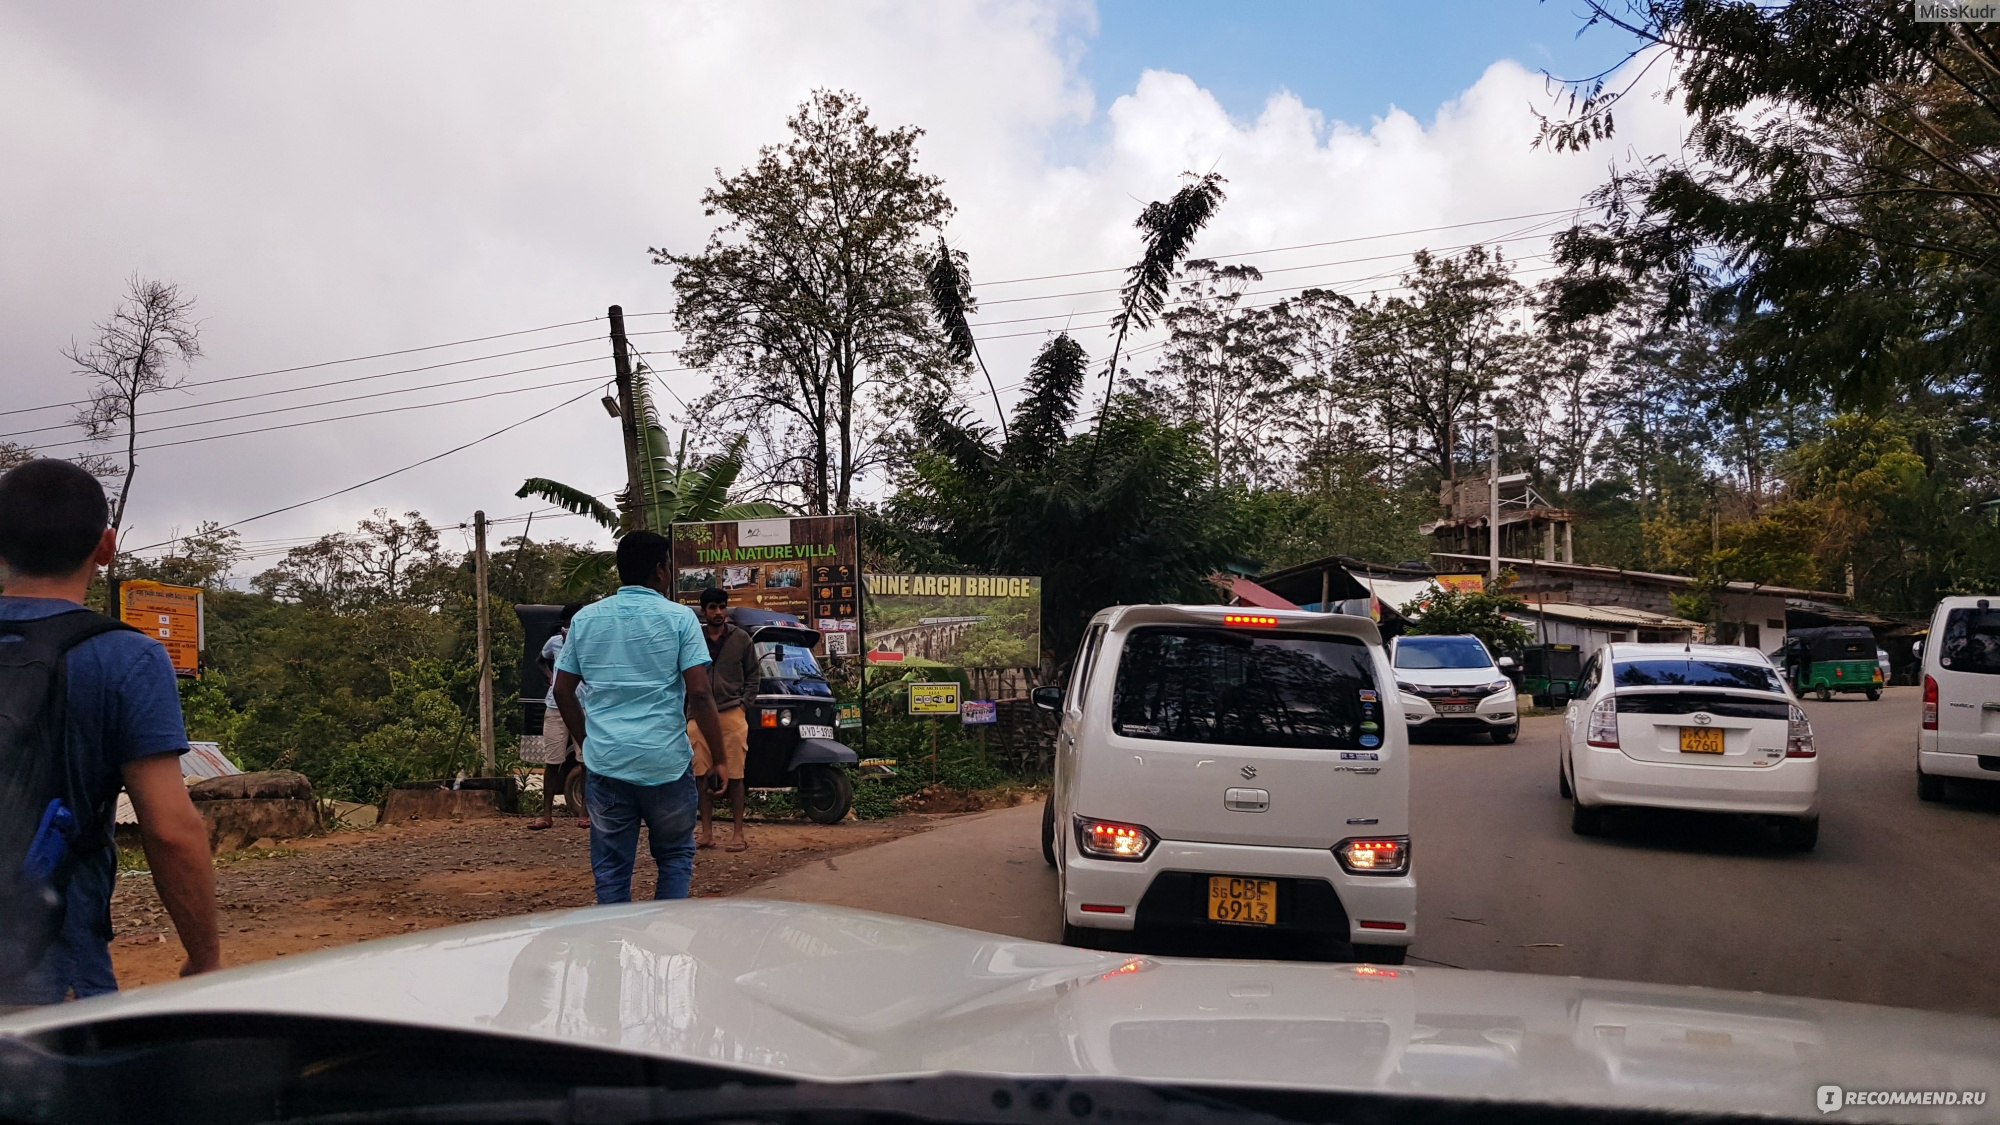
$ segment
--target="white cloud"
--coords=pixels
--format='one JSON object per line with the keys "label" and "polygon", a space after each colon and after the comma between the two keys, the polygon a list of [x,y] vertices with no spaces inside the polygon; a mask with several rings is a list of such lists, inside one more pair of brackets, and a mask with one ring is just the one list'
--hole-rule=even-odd
{"label": "white cloud", "polygon": [[[0,270],[0,410],[77,397],[58,348],[105,314],[131,271],[174,278],[200,297],[208,356],[192,377],[204,379],[590,317],[615,301],[634,313],[668,307],[668,272],[647,263],[646,245],[698,246],[708,231],[697,200],[717,168],[734,169],[781,135],[784,116],[814,86],[857,90],[882,122],[924,125],[923,159],[959,203],[950,237],[971,253],[976,278],[998,279],[1118,266],[1133,258],[1138,205],[1172,191],[1182,170],[1215,168],[1228,177],[1230,198],[1197,250],[1209,254],[1346,238],[1566,207],[1601,179],[1605,156],[1559,156],[1529,150],[1541,78],[1499,61],[1427,124],[1389,106],[1370,124],[1332,123],[1288,93],[1274,96],[1254,121],[1235,120],[1188,77],[1149,71],[1132,91],[1090,91],[1075,67],[1096,26],[1089,7],[1055,0],[953,4],[878,0],[844,4],[61,5],[0,8],[0,152],[0,209],[15,220]],[[142,542],[205,518],[233,519],[351,483],[526,416],[583,387],[160,450],[142,458],[132,532]],[[607,490],[620,481],[615,428],[589,400],[497,441],[340,499],[246,527],[246,539],[317,534],[377,506],[420,509],[441,522],[528,510],[511,492],[531,472]],[[1261,256],[1264,267],[1340,261],[1507,232],[1502,226]],[[437,361],[436,353],[208,388],[191,402]],[[1074,312],[1075,325],[1102,323],[1109,294],[987,306],[983,322]],[[1679,114],[1658,103],[1631,103],[1621,141],[1644,151],[1672,142]],[[276,407],[409,384],[411,377],[186,412],[166,421]],[[981,289],[987,300],[1114,287],[1116,274]],[[1324,284],[1396,269],[1379,260],[1274,275],[1269,285]],[[595,343],[434,372],[441,379],[594,355]],[[1017,381],[1038,339],[993,339],[986,356],[1001,383]],[[442,353],[446,359],[598,335],[588,326]],[[497,389],[608,373],[608,362],[496,380]],[[341,413],[475,393],[471,385],[325,409]],[[0,433],[61,420],[59,414],[0,415]],[[294,420],[300,413],[157,436],[157,440]],[[1061,319],[977,328],[993,337],[1062,326]],[[571,518],[540,527],[580,536],[585,523]],[[692,395],[701,378],[677,373],[671,385]],[[1101,358],[1104,332],[1078,333]]]}

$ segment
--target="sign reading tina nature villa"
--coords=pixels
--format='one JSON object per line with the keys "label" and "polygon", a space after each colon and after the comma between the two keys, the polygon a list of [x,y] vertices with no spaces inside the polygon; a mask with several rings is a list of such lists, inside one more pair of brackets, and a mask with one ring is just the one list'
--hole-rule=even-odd
{"label": "sign reading tina nature villa", "polygon": [[180,676],[193,677],[200,675],[201,655],[205,642],[205,621],[202,589],[142,580],[121,582],[119,590],[119,616],[121,621],[158,640],[166,649],[175,673]]}
{"label": "sign reading tina nature villa", "polygon": [[871,664],[899,664],[973,668],[1033,668],[1040,664],[1041,581],[1040,577],[949,574],[870,574],[865,576],[868,622],[868,659]]}
{"label": "sign reading tina nature villa", "polygon": [[676,599],[694,607],[705,589],[717,586],[730,594],[730,605],[792,615],[822,634],[821,654],[846,655],[857,651],[862,607],[856,519],[848,515],[674,524],[672,536]]}

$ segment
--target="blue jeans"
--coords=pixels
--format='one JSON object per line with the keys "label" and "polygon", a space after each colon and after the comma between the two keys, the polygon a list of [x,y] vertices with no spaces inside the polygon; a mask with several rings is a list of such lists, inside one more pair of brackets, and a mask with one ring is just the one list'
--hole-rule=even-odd
{"label": "blue jeans", "polygon": [[593,772],[588,778],[586,803],[590,814],[591,856],[597,904],[630,903],[639,829],[642,821],[648,830],[649,848],[659,870],[655,899],[684,899],[688,897],[695,852],[694,832],[698,814],[698,784],[691,770],[676,781],[657,786],[637,785]]}
{"label": "blue jeans", "polygon": [[119,990],[108,946],[108,904],[115,871],[109,862],[101,864],[81,863],[65,891],[65,918],[58,937],[31,971],[0,988],[0,1006],[57,1004],[69,999],[72,993],[78,1000]]}

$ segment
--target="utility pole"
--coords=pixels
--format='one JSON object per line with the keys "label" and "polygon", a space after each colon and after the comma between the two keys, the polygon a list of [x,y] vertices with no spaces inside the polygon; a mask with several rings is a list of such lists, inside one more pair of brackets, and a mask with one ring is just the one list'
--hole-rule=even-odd
{"label": "utility pole", "polygon": [[497,773],[493,700],[493,671],[490,648],[488,581],[489,577],[485,514],[482,509],[474,514],[477,638],[479,661],[479,703],[480,745],[484,777]]}
{"label": "utility pole", "polygon": [[1497,410],[1493,422],[1492,448],[1488,482],[1489,516],[1489,564],[1487,584],[1489,592],[1497,587],[1500,575],[1500,494],[1499,489],[1500,467],[1500,435]]}
{"label": "utility pole", "polygon": [[629,530],[646,529],[646,508],[639,485],[639,425],[633,391],[633,372],[621,305],[612,305],[607,309],[615,369],[616,391],[620,414],[623,447],[627,473],[627,524]]}

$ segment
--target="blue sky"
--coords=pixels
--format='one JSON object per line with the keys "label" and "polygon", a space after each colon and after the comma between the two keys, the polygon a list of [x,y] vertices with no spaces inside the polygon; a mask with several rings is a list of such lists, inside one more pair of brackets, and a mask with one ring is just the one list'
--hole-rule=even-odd
{"label": "blue sky", "polygon": [[1253,119],[1273,93],[1286,88],[1329,117],[1362,126],[1394,105],[1427,122],[1439,107],[1474,83],[1491,63],[1509,57],[1532,71],[1545,68],[1564,78],[1594,73],[1623,57],[1626,41],[1622,33],[1599,25],[1580,38],[1582,0],[1432,0],[1413,4],[1391,0],[1098,0],[1100,33],[1087,44],[1081,68],[1096,90],[1101,108],[1132,89],[1145,68],[1181,72],[1212,92],[1231,116]]}

